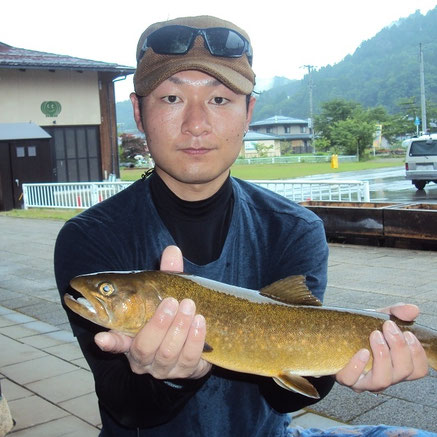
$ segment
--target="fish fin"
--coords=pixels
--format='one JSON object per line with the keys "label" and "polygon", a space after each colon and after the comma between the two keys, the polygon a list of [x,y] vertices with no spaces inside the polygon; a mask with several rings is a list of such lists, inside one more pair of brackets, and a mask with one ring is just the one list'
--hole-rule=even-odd
{"label": "fish fin", "polygon": [[260,294],[283,303],[295,305],[321,306],[322,304],[320,300],[311,293],[305,283],[305,276],[301,275],[295,275],[277,281],[263,288],[259,292]]}
{"label": "fish fin", "polygon": [[203,351],[205,353],[214,351],[213,350],[213,349],[209,344],[205,342],[204,344]]}
{"label": "fish fin", "polygon": [[396,323],[398,326],[405,327],[413,326],[416,323],[413,321],[407,321],[400,319],[393,315],[390,315],[390,320]]}
{"label": "fish fin", "polygon": [[301,376],[289,373],[285,373],[275,377],[273,377],[274,381],[280,386],[285,389],[296,392],[303,395],[316,399],[320,399],[320,396],[316,388],[305,378]]}

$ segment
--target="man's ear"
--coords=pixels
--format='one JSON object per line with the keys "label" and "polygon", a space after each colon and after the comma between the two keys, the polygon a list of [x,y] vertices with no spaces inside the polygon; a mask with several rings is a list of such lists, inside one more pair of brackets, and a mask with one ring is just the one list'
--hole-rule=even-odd
{"label": "man's ear", "polygon": [[132,103],[134,116],[134,119],[136,123],[137,127],[139,131],[144,133],[144,131],[141,114],[142,114],[140,107],[141,102],[140,101],[136,93],[131,93],[130,95],[130,99]]}

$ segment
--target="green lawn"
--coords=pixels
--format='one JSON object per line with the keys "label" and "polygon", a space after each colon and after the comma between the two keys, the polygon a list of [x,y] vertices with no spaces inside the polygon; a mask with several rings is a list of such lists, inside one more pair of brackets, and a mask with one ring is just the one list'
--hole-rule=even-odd
{"label": "green lawn", "polygon": [[77,209],[64,209],[42,208],[31,208],[27,210],[21,209],[17,209],[8,211],[4,211],[0,212],[0,216],[17,217],[25,218],[42,219],[61,220],[65,221],[76,215],[82,211]]}
{"label": "green lawn", "polygon": [[[336,173],[350,171],[356,171],[404,165],[404,157],[399,158],[381,158],[358,162],[339,162],[339,169],[332,169],[330,162],[320,163],[302,163],[280,164],[262,164],[240,165],[234,165],[231,169],[231,174],[236,177],[243,179],[279,179],[298,178],[310,175],[332,173]],[[139,179],[145,170],[143,169],[121,169],[121,179],[129,181]]]}
{"label": "green lawn", "polygon": [[[231,170],[231,174],[236,177],[243,179],[278,179],[297,178],[309,175],[331,173],[337,173],[345,171],[355,171],[405,165],[403,156],[402,158],[382,158],[360,162],[339,163],[339,169],[332,169],[330,163],[303,163],[281,164],[270,164],[234,165]],[[0,212],[0,216],[6,216],[45,219],[66,220],[78,214],[81,210],[56,209],[40,208],[32,208],[28,210],[15,210],[4,212]],[[127,181],[133,181],[139,179],[146,169],[121,169],[121,179]]]}

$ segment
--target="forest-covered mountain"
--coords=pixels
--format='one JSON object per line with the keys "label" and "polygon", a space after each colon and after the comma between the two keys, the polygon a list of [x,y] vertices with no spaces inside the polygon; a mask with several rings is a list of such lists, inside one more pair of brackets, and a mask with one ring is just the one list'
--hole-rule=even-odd
{"label": "forest-covered mountain", "polygon": [[[421,44],[424,56],[425,86],[427,102],[433,106],[437,106],[437,7],[423,15],[419,11],[383,29],[371,39],[363,42],[352,55],[348,55],[338,64],[326,66],[312,72],[313,90],[313,110],[317,115],[321,103],[337,98],[356,101],[367,107],[383,106],[391,113],[401,112],[403,106],[398,103],[413,100],[420,107],[419,45]],[[253,120],[256,121],[276,115],[284,115],[299,118],[308,118],[310,113],[309,108],[308,74],[301,80],[291,80],[284,78],[275,78],[272,88],[258,95]],[[129,101],[117,103],[117,117],[121,131],[136,130]]]}
{"label": "forest-covered mountain", "polygon": [[[361,44],[352,55],[348,55],[340,62],[333,66],[329,65],[312,72],[313,88],[313,107],[315,113],[319,112],[320,103],[336,98],[356,101],[367,107],[383,106],[392,114],[400,111],[399,102],[413,99],[420,106],[419,46],[421,43],[424,56],[425,86],[427,102],[437,104],[437,7],[424,15],[419,11],[381,30],[377,35]],[[277,115],[283,115],[301,118],[309,117],[309,107],[308,74],[301,81],[291,81],[287,84],[265,91],[258,97],[254,115],[254,121]]]}

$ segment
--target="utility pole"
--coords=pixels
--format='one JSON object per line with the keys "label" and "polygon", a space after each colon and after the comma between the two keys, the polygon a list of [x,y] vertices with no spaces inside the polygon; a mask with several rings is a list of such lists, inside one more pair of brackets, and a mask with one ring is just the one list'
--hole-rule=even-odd
{"label": "utility pole", "polygon": [[423,54],[422,47],[422,43],[420,43],[420,82],[421,98],[421,102],[422,124],[422,134],[426,134],[427,132],[427,126],[426,105],[425,92],[424,69]]}
{"label": "utility pole", "polygon": [[311,143],[313,147],[313,153],[315,153],[316,152],[314,144],[314,129],[313,108],[313,87],[312,72],[315,66],[311,65],[305,65],[301,68],[307,68],[308,70],[308,76],[309,98],[309,108],[310,112],[311,134]]}

